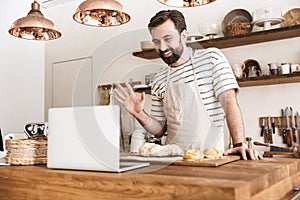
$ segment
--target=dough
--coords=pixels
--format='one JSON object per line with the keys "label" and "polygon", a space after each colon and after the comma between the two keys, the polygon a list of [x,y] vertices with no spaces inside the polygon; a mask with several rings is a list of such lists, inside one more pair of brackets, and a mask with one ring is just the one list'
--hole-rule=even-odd
{"label": "dough", "polygon": [[204,150],[204,157],[208,158],[209,159],[217,159],[222,158],[222,152],[218,150],[215,148],[208,148]]}
{"label": "dough", "polygon": [[204,159],[202,158],[213,159],[217,159],[222,158],[222,152],[218,150],[215,148],[208,148],[203,151],[203,152],[199,150],[189,150],[184,153],[183,160],[186,161],[200,161]]}
{"label": "dough", "polygon": [[181,156],[183,153],[182,149],[177,145],[173,144],[164,145],[160,145],[153,143],[146,143],[142,145],[139,150],[139,154],[142,156],[154,157],[158,157],[175,156]]}
{"label": "dough", "polygon": [[202,151],[198,150],[187,150],[184,155],[183,158],[184,161],[199,161],[203,159],[204,157],[204,155]]}

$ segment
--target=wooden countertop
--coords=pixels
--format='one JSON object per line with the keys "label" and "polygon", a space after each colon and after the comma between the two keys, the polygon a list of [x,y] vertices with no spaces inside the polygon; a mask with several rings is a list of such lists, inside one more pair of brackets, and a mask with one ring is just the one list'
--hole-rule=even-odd
{"label": "wooden countertop", "polygon": [[288,199],[292,194],[294,188],[300,188],[300,159],[286,158],[265,158],[264,160],[254,161],[246,161],[240,160],[217,167],[202,167],[180,166],[173,165],[167,166],[156,165],[152,164],[148,167],[123,173],[110,173],[86,171],[64,170],[60,170],[48,169],[45,165],[27,166],[0,166],[0,199],[56,199],[71,200],[81,199],[162,199],[229,199],[255,199],[259,200],[264,199]]}

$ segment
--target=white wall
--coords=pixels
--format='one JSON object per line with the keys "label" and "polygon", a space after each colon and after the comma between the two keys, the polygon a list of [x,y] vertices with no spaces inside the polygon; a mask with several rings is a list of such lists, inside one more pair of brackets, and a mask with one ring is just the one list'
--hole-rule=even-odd
{"label": "white wall", "polygon": [[[92,56],[93,60],[93,68],[94,76],[92,81],[94,86],[95,97],[97,92],[97,84],[106,82],[122,80],[125,77],[130,77],[126,74],[139,67],[163,64],[159,59],[149,60],[133,57],[130,52],[139,50],[139,42],[142,40],[149,40],[150,36],[146,29],[149,19],[159,10],[172,8],[163,5],[154,0],[118,0],[123,4],[124,8],[131,16],[131,21],[125,25],[114,27],[101,28],[84,26],[73,21],[72,16],[78,6],[82,1],[77,0],[69,3],[47,9],[47,15],[51,17],[61,29],[63,33],[62,38],[52,43],[46,43],[46,110],[52,105],[51,98],[51,63],[83,57]],[[300,109],[299,98],[292,98],[300,85],[298,83],[284,85],[242,88],[238,97],[244,118],[246,131],[246,136],[250,136],[257,140],[263,141],[259,136],[258,118],[267,115],[279,115],[280,108],[290,105],[296,109]],[[300,37],[297,38],[225,49],[223,51],[231,63],[239,63],[248,58],[252,58],[256,59],[260,62],[264,72],[267,72],[266,64],[271,61],[284,62],[300,62]],[[266,1],[254,0],[250,1],[244,0],[219,0],[211,4],[204,6],[193,8],[184,8],[178,9],[185,14],[188,24],[189,33],[199,33],[198,28],[199,24],[212,20],[217,20],[221,22],[227,13],[233,9],[242,8],[248,10],[251,14],[255,9],[274,5],[274,0],[264,0]],[[277,0],[275,5],[280,5],[283,13],[294,7],[300,7],[299,0]],[[281,140],[277,138],[275,143],[280,144]]]}
{"label": "white wall", "polygon": [[40,122],[44,121],[44,42],[23,40],[12,36],[7,33],[12,23],[19,18],[26,16],[30,9],[30,4],[34,1],[28,0],[24,1],[14,0],[3,0],[0,4],[0,17],[1,21],[0,26],[0,97],[0,127],[4,134],[11,132],[23,132],[24,125],[29,122]]}

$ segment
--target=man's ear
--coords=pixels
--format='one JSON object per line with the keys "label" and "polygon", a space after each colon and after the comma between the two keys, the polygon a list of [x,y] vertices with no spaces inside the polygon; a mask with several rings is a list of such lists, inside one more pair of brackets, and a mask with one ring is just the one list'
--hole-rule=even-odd
{"label": "man's ear", "polygon": [[181,33],[181,36],[183,40],[186,40],[188,36],[188,32],[185,28]]}

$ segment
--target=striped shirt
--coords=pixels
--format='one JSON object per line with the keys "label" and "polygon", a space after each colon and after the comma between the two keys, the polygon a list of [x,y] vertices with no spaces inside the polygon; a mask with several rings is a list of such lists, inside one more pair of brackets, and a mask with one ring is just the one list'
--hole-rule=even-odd
{"label": "striped shirt", "polygon": [[[239,87],[228,61],[221,51],[216,48],[209,48],[207,49],[200,49],[196,50],[193,56],[193,63],[197,79],[197,83],[202,100],[205,108],[212,122],[219,128],[223,128],[225,114],[220,102],[218,100],[219,95],[224,92],[231,89],[239,90]],[[167,120],[166,119],[163,107],[163,101],[166,87],[168,72],[169,70],[169,82],[184,84],[195,81],[195,75],[194,77],[192,62],[189,61],[175,68],[168,66],[161,70],[155,77],[152,85],[151,92],[152,103],[150,115],[154,118],[163,123]]]}

